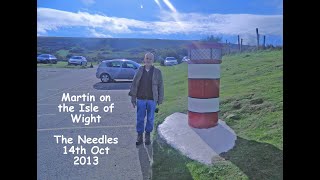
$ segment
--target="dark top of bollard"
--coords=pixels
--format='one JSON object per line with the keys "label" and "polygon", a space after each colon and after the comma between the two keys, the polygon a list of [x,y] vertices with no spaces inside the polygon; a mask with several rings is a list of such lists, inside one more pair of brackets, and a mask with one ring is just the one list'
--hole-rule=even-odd
{"label": "dark top of bollard", "polygon": [[209,48],[222,49],[222,47],[223,47],[221,43],[209,42],[192,42],[191,44],[187,44],[186,47],[190,49],[200,49]]}

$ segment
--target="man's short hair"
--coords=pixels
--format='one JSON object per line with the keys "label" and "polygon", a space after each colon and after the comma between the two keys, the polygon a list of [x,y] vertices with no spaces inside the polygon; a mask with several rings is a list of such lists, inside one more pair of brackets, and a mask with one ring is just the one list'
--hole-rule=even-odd
{"label": "man's short hair", "polygon": [[154,55],[150,52],[149,52],[145,54],[145,58],[148,58],[146,57],[151,58],[154,60]]}

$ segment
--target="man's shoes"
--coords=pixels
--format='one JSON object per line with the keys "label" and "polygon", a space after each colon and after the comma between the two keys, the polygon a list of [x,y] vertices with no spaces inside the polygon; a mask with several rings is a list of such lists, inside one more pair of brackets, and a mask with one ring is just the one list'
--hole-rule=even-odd
{"label": "man's shoes", "polygon": [[143,142],[143,134],[138,134],[136,144],[137,146],[142,144]]}
{"label": "man's shoes", "polygon": [[150,137],[150,133],[146,132],[145,135],[145,145],[150,145],[151,143]]}

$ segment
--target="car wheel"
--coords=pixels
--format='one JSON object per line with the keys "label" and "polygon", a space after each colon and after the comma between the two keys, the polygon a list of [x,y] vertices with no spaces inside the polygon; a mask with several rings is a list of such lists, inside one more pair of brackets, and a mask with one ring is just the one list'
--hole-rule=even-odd
{"label": "car wheel", "polygon": [[100,77],[101,81],[101,82],[106,83],[111,82],[112,81],[110,75],[106,73],[103,73],[103,75],[102,73]]}

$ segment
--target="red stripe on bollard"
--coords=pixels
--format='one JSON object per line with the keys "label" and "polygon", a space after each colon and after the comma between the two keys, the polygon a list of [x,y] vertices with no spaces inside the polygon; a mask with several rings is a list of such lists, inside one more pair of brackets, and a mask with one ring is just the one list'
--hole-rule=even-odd
{"label": "red stripe on bollard", "polygon": [[205,79],[207,80],[201,79],[188,79],[188,96],[194,98],[215,98],[219,97],[219,90],[220,80],[218,79]]}
{"label": "red stripe on bollard", "polygon": [[218,112],[208,113],[199,113],[188,111],[188,122],[189,126],[190,126],[194,128],[208,128],[216,126],[218,123]]}

